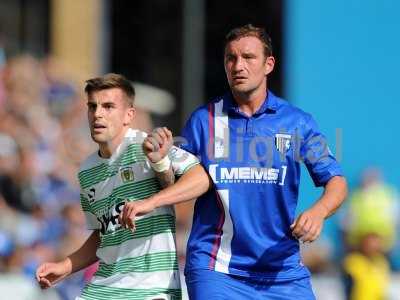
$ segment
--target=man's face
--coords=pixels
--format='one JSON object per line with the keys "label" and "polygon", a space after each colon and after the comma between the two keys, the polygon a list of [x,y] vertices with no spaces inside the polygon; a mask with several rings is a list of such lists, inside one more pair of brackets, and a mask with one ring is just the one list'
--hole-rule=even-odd
{"label": "man's face", "polygon": [[252,36],[248,36],[230,42],[226,45],[224,59],[225,70],[229,84],[233,93],[237,93],[248,94],[260,88],[266,89],[266,75],[272,71],[274,64],[274,58],[265,56],[262,42],[256,37]]}
{"label": "man's face", "polygon": [[134,109],[129,105],[125,99],[126,95],[120,88],[112,88],[94,92],[88,96],[88,118],[91,135],[94,141],[99,144],[103,144],[118,145],[122,140],[125,133],[124,129],[128,127],[134,116]]}

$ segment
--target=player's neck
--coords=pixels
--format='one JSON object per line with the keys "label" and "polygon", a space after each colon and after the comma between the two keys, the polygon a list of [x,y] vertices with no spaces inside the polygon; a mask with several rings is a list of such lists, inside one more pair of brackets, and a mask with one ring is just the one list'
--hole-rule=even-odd
{"label": "player's neck", "polygon": [[125,127],[116,137],[110,141],[109,141],[102,143],[98,143],[99,147],[99,155],[103,158],[107,159],[110,158],[122,142],[126,134],[126,133],[129,129],[129,127]]}
{"label": "player's neck", "polygon": [[261,88],[263,89],[258,89],[248,94],[237,94],[233,93],[234,98],[238,105],[240,111],[247,115],[247,116],[251,116],[258,111],[259,108],[261,107],[265,100],[267,96],[267,89],[265,88]]}

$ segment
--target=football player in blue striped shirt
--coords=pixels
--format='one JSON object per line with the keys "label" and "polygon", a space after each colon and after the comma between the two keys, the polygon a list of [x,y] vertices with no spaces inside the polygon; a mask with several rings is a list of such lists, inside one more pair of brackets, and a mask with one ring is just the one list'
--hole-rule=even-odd
{"label": "football player in blue striped shirt", "polygon": [[[267,78],[274,68],[275,60],[272,54],[271,41],[264,29],[247,25],[233,30],[226,37],[224,60],[225,69],[230,91],[194,111],[182,133],[186,141],[181,148],[199,157],[205,171],[188,172],[187,176],[168,188],[141,202],[132,203],[132,207],[126,207],[124,217],[128,219],[150,211],[159,206],[181,202],[200,196],[195,205],[192,229],[188,243],[185,273],[190,299],[297,299],[308,300],[315,299],[310,282],[310,273],[302,263],[299,251],[299,242],[311,242],[318,238],[325,219],[332,215],[345,199],[347,192],[347,186],[341,169],[328,147],[324,136],[311,115],[291,105],[268,90]],[[301,161],[305,164],[316,186],[324,187],[323,193],[313,206],[296,217],[295,212],[298,199]]]}

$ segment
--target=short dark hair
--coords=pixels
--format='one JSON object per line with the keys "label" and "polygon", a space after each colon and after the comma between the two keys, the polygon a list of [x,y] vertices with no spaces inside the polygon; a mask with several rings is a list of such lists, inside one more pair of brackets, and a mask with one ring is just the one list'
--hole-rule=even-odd
{"label": "short dark hair", "polygon": [[122,75],[113,73],[109,73],[99,77],[93,78],[86,81],[86,85],[84,90],[89,97],[93,92],[95,92],[107,89],[115,88],[119,88],[126,94],[126,98],[129,105],[132,106],[134,102],[135,90],[133,85],[127,78]]}
{"label": "short dark hair", "polygon": [[264,28],[260,27],[256,27],[251,24],[248,24],[243,26],[234,28],[226,35],[225,39],[224,50],[231,41],[237,40],[243,37],[253,36],[259,39],[263,45],[264,47],[264,53],[266,57],[272,56],[273,54],[272,42],[270,37]]}

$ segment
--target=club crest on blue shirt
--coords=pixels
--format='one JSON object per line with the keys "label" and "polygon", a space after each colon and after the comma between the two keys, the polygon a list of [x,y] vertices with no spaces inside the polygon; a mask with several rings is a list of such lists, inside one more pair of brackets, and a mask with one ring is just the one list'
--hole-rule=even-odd
{"label": "club crest on blue shirt", "polygon": [[120,173],[123,183],[130,182],[134,181],[134,173],[132,167],[125,167],[120,169]]}
{"label": "club crest on blue shirt", "polygon": [[287,134],[275,134],[275,144],[277,149],[281,154],[285,154],[290,148],[291,142],[291,135]]}

